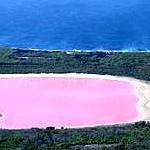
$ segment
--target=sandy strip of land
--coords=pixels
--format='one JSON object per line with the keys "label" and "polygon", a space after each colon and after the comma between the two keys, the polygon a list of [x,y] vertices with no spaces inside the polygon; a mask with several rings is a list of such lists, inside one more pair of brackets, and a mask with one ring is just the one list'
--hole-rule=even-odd
{"label": "sandy strip of land", "polygon": [[91,78],[95,79],[96,78],[108,80],[115,80],[129,82],[134,85],[134,94],[138,97],[139,101],[136,106],[139,113],[139,115],[135,121],[140,121],[144,120],[146,121],[150,120],[150,82],[142,81],[137,79],[126,77],[115,76],[107,75],[88,74],[79,74],[75,73],[63,74],[55,74],[51,73],[53,74],[2,74],[1,73],[0,78],[8,79],[9,78],[47,78],[51,77],[56,78]]}

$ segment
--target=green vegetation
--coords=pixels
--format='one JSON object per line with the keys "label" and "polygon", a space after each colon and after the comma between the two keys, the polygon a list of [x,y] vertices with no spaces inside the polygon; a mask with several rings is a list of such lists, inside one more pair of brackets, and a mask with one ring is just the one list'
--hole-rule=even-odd
{"label": "green vegetation", "polygon": [[2,49],[1,47],[0,52],[0,74],[10,74],[17,73],[21,74],[28,73],[72,73],[70,72],[82,73],[107,74],[112,75],[127,76],[150,81],[150,52],[113,52],[109,53],[103,52],[63,52],[57,51],[53,52],[49,51],[44,51],[22,50],[18,49],[12,50],[8,49]]}
{"label": "green vegetation", "polygon": [[[150,81],[150,52],[131,52],[133,53],[127,52],[123,53],[123,52],[108,53],[102,52],[59,52],[37,51],[14,49],[16,50],[5,48],[0,48],[0,74],[10,74],[17,73],[21,74],[28,73],[69,73],[73,72],[82,73],[107,74],[111,75],[128,76],[133,77],[144,80]],[[54,127],[50,127],[43,129],[34,128],[26,130],[0,130],[0,150],[83,150],[140,150],[150,150],[150,122],[136,122],[138,123],[131,124],[108,126],[103,126],[90,128],[70,129],[55,129]]]}
{"label": "green vegetation", "polygon": [[12,49],[8,48],[0,48],[0,63],[10,63],[15,62],[15,60],[10,58],[10,56],[14,51]]}
{"label": "green vegetation", "polygon": [[23,130],[0,130],[0,149],[9,150],[77,150],[86,149],[99,150],[97,149],[104,150],[149,150],[150,144],[150,123],[146,122],[140,122],[133,124],[119,125],[109,126],[93,127],[89,128],[69,129],[56,129],[52,127],[49,127],[45,129],[41,129],[35,128]]}

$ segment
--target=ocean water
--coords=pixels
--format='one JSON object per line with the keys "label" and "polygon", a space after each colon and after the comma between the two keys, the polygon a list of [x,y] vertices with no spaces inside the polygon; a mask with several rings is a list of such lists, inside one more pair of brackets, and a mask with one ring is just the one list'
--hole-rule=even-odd
{"label": "ocean water", "polygon": [[123,50],[142,51],[146,51],[150,50],[150,0],[0,0],[0,47],[8,47],[27,48],[38,49],[61,50]]}

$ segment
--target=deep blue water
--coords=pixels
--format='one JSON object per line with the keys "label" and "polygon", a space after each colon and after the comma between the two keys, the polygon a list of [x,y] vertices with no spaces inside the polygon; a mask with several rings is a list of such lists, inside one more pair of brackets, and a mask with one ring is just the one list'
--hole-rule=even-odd
{"label": "deep blue water", "polygon": [[73,50],[75,49],[84,50],[150,50],[150,0],[0,0],[0,46],[27,48],[47,49],[54,50]]}

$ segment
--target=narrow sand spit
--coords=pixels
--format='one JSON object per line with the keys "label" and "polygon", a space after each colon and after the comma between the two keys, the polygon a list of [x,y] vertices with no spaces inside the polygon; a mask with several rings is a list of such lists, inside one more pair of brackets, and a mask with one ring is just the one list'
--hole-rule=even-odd
{"label": "narrow sand spit", "polygon": [[[87,74],[83,74],[72,73],[68,74],[2,74],[1,73],[0,78],[35,78],[47,78],[51,77],[56,78],[87,78],[98,79],[113,80],[129,82],[134,86],[134,94],[138,97],[139,101],[136,106],[138,111],[139,115],[136,119],[135,121],[140,121],[144,120],[146,121],[150,120],[150,82],[143,81],[136,79],[127,77],[113,76],[109,75],[105,75]],[[2,114],[0,114],[0,117],[2,117]]]}

